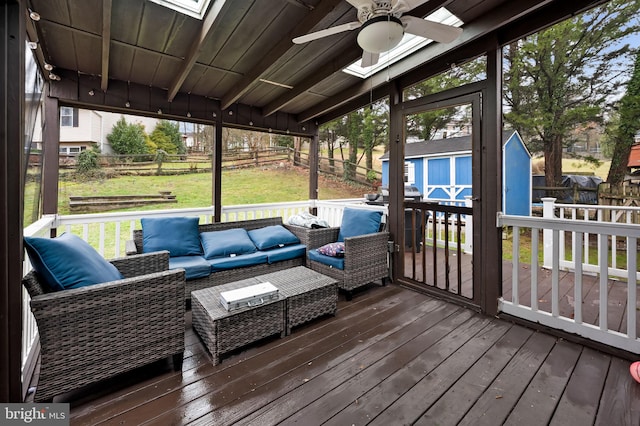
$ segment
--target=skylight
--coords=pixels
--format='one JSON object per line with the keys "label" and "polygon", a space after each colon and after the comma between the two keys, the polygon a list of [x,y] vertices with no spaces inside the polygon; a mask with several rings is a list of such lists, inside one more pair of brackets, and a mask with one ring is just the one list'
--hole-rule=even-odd
{"label": "skylight", "polygon": [[207,10],[207,8],[211,0],[149,0],[155,3],[174,10],[187,15],[198,19],[202,19]]}
{"label": "skylight", "polygon": [[[365,68],[359,67],[360,59],[343,70],[344,72],[364,79],[388,67],[389,65],[399,61],[409,55],[433,42],[433,40],[409,34],[405,34],[401,42],[393,49],[385,53],[380,54],[379,60],[377,64],[371,67]],[[452,14],[445,8],[440,8],[425,18],[429,20],[457,27],[460,27],[463,23],[459,18]]]}

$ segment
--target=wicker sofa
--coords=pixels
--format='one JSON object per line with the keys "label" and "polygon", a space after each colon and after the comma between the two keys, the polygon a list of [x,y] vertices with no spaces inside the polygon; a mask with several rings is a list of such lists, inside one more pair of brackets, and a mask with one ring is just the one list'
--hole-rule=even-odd
{"label": "wicker sofa", "polygon": [[[295,258],[272,262],[268,262],[225,270],[213,271],[208,276],[192,279],[187,278],[184,297],[185,301],[190,303],[192,291],[232,282],[268,273],[304,265],[306,248]],[[276,225],[281,225],[292,232],[301,240],[305,237],[304,232],[301,228],[284,225],[281,217],[271,217],[238,221],[222,222],[198,225],[199,233],[221,231],[241,228],[248,231]],[[143,253],[143,234],[141,229],[133,231],[133,240],[127,242],[126,250],[128,254]]]}
{"label": "wicker sofa", "polygon": [[35,397],[36,402],[52,400],[55,396],[159,360],[171,356],[175,370],[181,370],[184,350],[185,308],[181,297],[184,293],[185,283],[185,271],[180,269],[169,270],[169,253],[165,251],[110,260],[125,279],[50,293],[33,270],[23,278],[22,283],[31,297],[31,309],[37,323],[40,343],[41,365]]}

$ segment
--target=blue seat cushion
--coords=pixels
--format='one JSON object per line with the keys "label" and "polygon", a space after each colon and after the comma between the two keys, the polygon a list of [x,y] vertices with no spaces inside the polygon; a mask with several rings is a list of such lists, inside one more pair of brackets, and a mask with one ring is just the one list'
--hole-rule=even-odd
{"label": "blue seat cushion", "polygon": [[265,251],[267,255],[268,259],[268,263],[272,264],[276,262],[294,259],[300,257],[304,257],[306,253],[306,246],[303,244],[295,244],[277,248]]}
{"label": "blue seat cushion", "polygon": [[249,236],[259,250],[267,250],[278,247],[282,247],[293,244],[299,244],[300,242],[297,236],[283,226],[281,225],[274,225],[248,231]]}
{"label": "blue seat cushion", "polygon": [[379,231],[383,212],[360,209],[347,208],[344,209],[338,237],[338,241],[341,242],[346,238],[368,234],[375,233]]}
{"label": "blue seat cushion", "polygon": [[185,269],[185,276],[186,280],[191,280],[199,278],[203,278],[209,276],[211,271],[211,265],[201,256],[178,256],[169,258],[169,269],[174,269],[181,268]]}
{"label": "blue seat cushion", "polygon": [[211,271],[213,272],[232,269],[260,264],[267,263],[267,253],[259,251],[258,252],[229,257],[211,259],[206,261],[211,265]]}
{"label": "blue seat cushion", "polygon": [[317,249],[313,249],[308,252],[308,256],[311,261],[315,261],[344,271],[344,257],[339,257],[327,256],[319,253]]}
{"label": "blue seat cushion", "polygon": [[204,250],[204,255],[205,259],[212,259],[218,257],[228,257],[232,255],[248,254],[257,251],[256,247],[245,229],[239,228],[219,231],[204,232],[200,234],[201,243]]}
{"label": "blue seat cushion", "polygon": [[25,247],[35,271],[51,291],[58,291],[75,288],[122,279],[123,277],[116,267],[103,258],[92,246],[76,235],[69,233],[64,233],[56,238],[24,237]]}
{"label": "blue seat cushion", "polygon": [[148,253],[157,251],[168,250],[171,257],[194,255],[203,255],[200,241],[198,225],[199,217],[162,217],[160,218],[141,218],[143,241],[143,252]]}

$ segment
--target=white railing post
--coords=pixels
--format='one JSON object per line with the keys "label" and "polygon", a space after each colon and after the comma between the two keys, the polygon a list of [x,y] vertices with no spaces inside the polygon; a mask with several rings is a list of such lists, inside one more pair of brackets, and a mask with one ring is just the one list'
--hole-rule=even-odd
{"label": "white railing post", "polygon": [[[464,231],[465,237],[463,248],[464,253],[468,254],[472,254],[473,250],[473,218],[467,217],[465,221]],[[464,203],[465,207],[472,208],[472,197],[471,195],[463,197],[465,198]]]}
{"label": "white railing post", "polygon": [[[543,229],[543,268],[552,268],[553,262],[553,231],[549,229]],[[550,197],[540,198],[543,203],[543,218],[555,218],[555,214],[554,211],[556,198]]]}

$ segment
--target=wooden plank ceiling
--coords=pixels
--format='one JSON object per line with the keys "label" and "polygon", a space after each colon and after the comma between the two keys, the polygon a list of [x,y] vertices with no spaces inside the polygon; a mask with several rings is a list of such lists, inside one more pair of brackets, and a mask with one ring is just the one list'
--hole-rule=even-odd
{"label": "wooden plank ceiling", "polygon": [[[458,39],[446,45],[434,43],[386,70],[365,80],[343,73],[343,68],[360,59],[362,52],[356,41],[357,31],[350,31],[301,45],[292,44],[292,38],[306,33],[357,20],[356,9],[344,0],[212,0],[202,20],[181,13],[147,0],[28,0],[28,6],[42,17],[37,23],[28,19],[28,38],[39,43],[37,55],[42,66],[46,63],[53,65],[53,73],[62,78],[54,83],[62,89],[53,92],[61,101],[99,109],[117,109],[125,103],[140,113],[151,115],[170,110],[172,115],[194,114],[195,119],[207,121],[218,111],[229,121],[229,111],[243,112],[245,123],[278,127],[278,113],[298,122],[324,122],[340,106],[358,107],[363,95],[417,70],[437,69],[426,65],[443,60],[449,52],[467,48],[465,55],[481,54],[485,47],[477,41],[490,36],[502,43],[524,31],[534,30],[602,1],[568,2],[549,0],[431,0],[404,14],[423,17],[444,6],[463,21],[464,34]],[[215,102],[215,107],[193,107],[203,100]],[[148,101],[137,101],[146,90]],[[420,71],[418,80],[428,75],[428,71]]]}

